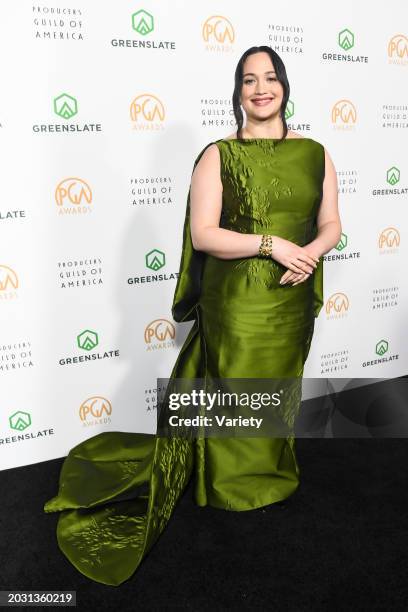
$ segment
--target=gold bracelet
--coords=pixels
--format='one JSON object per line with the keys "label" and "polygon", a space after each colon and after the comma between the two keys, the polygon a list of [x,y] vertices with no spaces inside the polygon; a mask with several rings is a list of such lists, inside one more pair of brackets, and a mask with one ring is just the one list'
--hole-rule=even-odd
{"label": "gold bracelet", "polygon": [[272,256],[272,246],[273,248],[272,240],[272,236],[270,235],[262,235],[261,243],[259,247],[259,256],[263,257],[267,257],[271,258]]}

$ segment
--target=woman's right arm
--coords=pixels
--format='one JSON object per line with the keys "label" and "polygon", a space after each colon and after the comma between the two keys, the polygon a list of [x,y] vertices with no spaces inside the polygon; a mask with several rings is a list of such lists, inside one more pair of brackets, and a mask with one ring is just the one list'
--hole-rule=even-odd
{"label": "woman's right arm", "polygon": [[[211,144],[204,152],[193,173],[190,191],[190,221],[191,235],[193,246],[196,250],[203,251],[221,259],[232,259],[257,256],[261,242],[262,234],[247,234],[225,229],[219,227],[222,209],[222,196],[223,188],[220,176],[220,153],[216,144]],[[311,272],[316,266],[315,260],[301,247],[292,242],[273,235],[273,258],[294,271],[302,271]]]}

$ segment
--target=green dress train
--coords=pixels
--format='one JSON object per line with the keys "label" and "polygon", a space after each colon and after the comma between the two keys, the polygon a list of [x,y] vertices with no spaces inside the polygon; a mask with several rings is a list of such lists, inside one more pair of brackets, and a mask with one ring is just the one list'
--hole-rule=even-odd
{"label": "green dress train", "polygon": [[[293,436],[275,438],[203,437],[196,439],[121,432],[102,432],[70,449],[61,469],[58,494],[44,504],[44,512],[60,512],[57,527],[57,539],[60,549],[80,572],[95,581],[117,586],[131,576],[165,527],[183,490],[194,474],[195,504],[236,511],[250,510],[284,499],[293,493],[299,485],[299,467],[297,463]],[[255,378],[302,377],[313,334],[315,320],[323,304],[323,260],[308,280],[295,286],[278,284],[285,268],[273,260],[256,256],[236,259],[221,259],[193,249],[190,231],[189,191],[184,224],[180,269],[172,306],[172,314],[175,322],[194,321],[176,360],[169,378]],[[325,168],[324,147],[312,138],[274,139],[255,138],[247,140],[218,140],[223,188],[221,227],[244,233],[275,234],[304,246],[317,235],[316,217],[321,201]],[[292,410],[297,414],[301,399],[294,396]],[[194,161],[196,166],[208,144]]]}

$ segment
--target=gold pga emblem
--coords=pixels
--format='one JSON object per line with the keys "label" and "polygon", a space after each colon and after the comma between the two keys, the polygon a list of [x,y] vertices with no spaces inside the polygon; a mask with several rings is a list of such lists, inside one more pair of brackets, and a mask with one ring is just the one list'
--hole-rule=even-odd
{"label": "gold pga emblem", "polygon": [[144,93],[135,97],[131,104],[130,111],[131,120],[135,122],[145,121],[150,123],[154,121],[164,121],[165,115],[164,105],[159,98],[152,94]]}
{"label": "gold pga emblem", "polygon": [[231,44],[235,41],[235,34],[234,29],[230,21],[226,17],[218,15],[212,15],[203,23],[202,34],[203,38],[206,43],[211,42],[222,44],[226,43]]}
{"label": "gold pga emblem", "polygon": [[399,231],[393,227],[389,227],[380,232],[378,244],[380,249],[385,248],[394,248],[400,246],[400,236]]}
{"label": "gold pga emblem", "polygon": [[332,122],[335,123],[352,124],[356,123],[357,117],[357,113],[356,109],[354,105],[351,101],[346,99],[343,99],[336,102],[332,109]]}
{"label": "gold pga emblem", "polygon": [[175,335],[175,327],[169,320],[163,319],[158,319],[152,321],[146,326],[144,336],[145,341],[148,345],[154,340],[159,342],[163,342],[167,339],[174,339]]}
{"label": "gold pga emblem", "polygon": [[331,295],[328,299],[326,303],[326,307],[325,309],[327,314],[331,314],[335,313],[337,314],[345,312],[349,309],[349,300],[345,293],[338,292]]}
{"label": "gold pga emblem", "polygon": [[75,177],[71,177],[63,180],[57,185],[55,192],[55,201],[58,206],[62,206],[65,204],[71,204],[75,206],[83,204],[90,204],[92,201],[92,191],[89,185],[82,179]]}
{"label": "gold pga emblem", "polygon": [[81,405],[79,410],[80,420],[85,421],[90,417],[96,418],[101,418],[103,415],[110,416],[112,412],[112,406],[109,400],[103,397],[99,396],[94,396],[85,400]]}

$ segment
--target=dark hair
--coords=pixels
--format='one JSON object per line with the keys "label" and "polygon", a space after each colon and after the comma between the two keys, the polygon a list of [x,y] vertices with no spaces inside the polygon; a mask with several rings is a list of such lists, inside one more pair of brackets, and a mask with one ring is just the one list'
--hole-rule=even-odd
{"label": "dark hair", "polygon": [[239,60],[235,72],[235,85],[232,99],[234,115],[236,120],[237,128],[237,139],[241,139],[241,132],[243,125],[243,115],[240,103],[240,99],[243,82],[243,69],[244,63],[248,56],[260,52],[266,52],[269,56],[276,72],[276,76],[283,88],[283,97],[280,112],[283,125],[283,135],[279,142],[285,139],[288,131],[285,115],[286,108],[290,93],[290,88],[284,64],[278,53],[268,46],[263,45],[251,47],[245,51]]}

